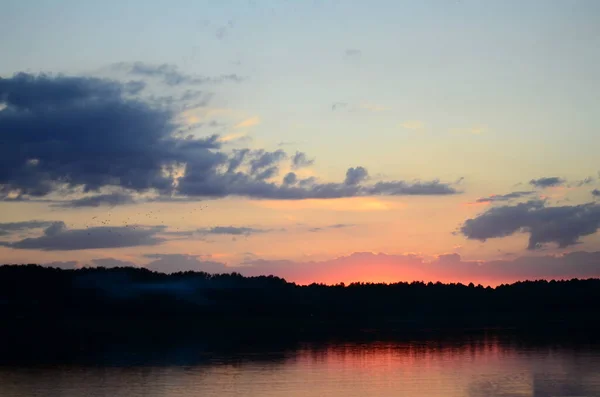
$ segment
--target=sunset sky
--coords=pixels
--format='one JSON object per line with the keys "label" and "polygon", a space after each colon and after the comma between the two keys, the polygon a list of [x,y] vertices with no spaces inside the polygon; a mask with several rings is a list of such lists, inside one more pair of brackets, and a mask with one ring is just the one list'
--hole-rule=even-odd
{"label": "sunset sky", "polygon": [[136,265],[162,271],[195,270],[278,275],[297,282],[402,281],[472,281],[490,284],[533,278],[600,277],[600,23],[600,2],[593,0],[480,1],[474,0],[362,1],[146,1],[4,0],[0,10],[0,254],[1,263],[39,263],[62,267]]}

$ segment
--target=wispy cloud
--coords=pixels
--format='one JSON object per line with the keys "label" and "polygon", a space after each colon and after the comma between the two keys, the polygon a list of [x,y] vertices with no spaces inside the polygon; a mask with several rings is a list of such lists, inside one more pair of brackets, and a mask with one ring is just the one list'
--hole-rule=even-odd
{"label": "wispy cloud", "polygon": [[589,185],[595,182],[595,180],[593,177],[589,176],[579,181],[574,182],[576,187],[581,187],[587,185]]}
{"label": "wispy cloud", "polygon": [[308,230],[310,232],[318,232],[335,229],[342,229],[351,227],[355,227],[357,225],[351,224],[334,224],[332,225],[328,225],[317,227],[313,227]]}
{"label": "wispy cloud", "polygon": [[331,110],[334,111],[338,110],[339,109],[346,108],[348,105],[348,103],[344,102],[334,102],[331,106]]}
{"label": "wispy cloud", "polygon": [[359,49],[355,49],[349,48],[351,49],[346,49],[344,52],[344,56],[347,58],[360,58],[362,55],[362,51]]}
{"label": "wispy cloud", "polygon": [[487,128],[482,126],[475,126],[477,127],[463,128],[454,128],[450,129],[451,134],[452,133],[459,134],[466,134],[479,135],[484,133],[487,132]]}
{"label": "wispy cloud", "polygon": [[248,236],[254,234],[266,233],[272,231],[271,229],[262,229],[250,227],[221,226],[217,226],[215,227],[202,229],[198,229],[197,232],[201,234],[225,235],[242,236]]}
{"label": "wispy cloud", "polygon": [[344,111],[352,113],[357,111],[380,112],[390,110],[390,108],[386,106],[378,104],[370,103],[363,103],[359,104],[339,101],[332,103],[331,108],[332,111]]}
{"label": "wispy cloud", "polygon": [[239,132],[237,133],[233,133],[225,135],[219,138],[219,141],[225,143],[225,142],[229,142],[249,139],[249,137],[246,132]]}
{"label": "wispy cloud", "polygon": [[285,146],[298,145],[303,144],[303,142],[293,141],[281,141],[276,145],[280,147]]}
{"label": "wispy cloud", "polygon": [[169,273],[187,271],[203,271],[211,273],[224,273],[230,271],[223,263],[212,261],[210,257],[204,257],[200,255],[178,254],[148,254],[144,257],[155,260],[143,266],[151,270]]}
{"label": "wispy cloud", "polygon": [[209,119],[213,119],[219,117],[232,118],[241,116],[233,109],[201,106],[197,106],[185,110],[177,115],[177,120],[183,124],[188,125],[194,125],[200,123],[207,123],[211,127],[219,126],[216,120],[209,121]]}
{"label": "wispy cloud", "polygon": [[260,200],[252,202],[258,206],[271,209],[288,211],[301,210],[309,210],[318,209],[339,212],[363,212],[386,211],[404,207],[404,205],[398,201],[382,199],[370,197],[356,197],[352,198],[324,199],[311,199],[299,201]]}
{"label": "wispy cloud", "polygon": [[242,121],[234,126],[234,128],[238,129],[239,128],[246,128],[254,126],[260,124],[261,120],[258,116],[254,116],[254,117],[249,118]]}
{"label": "wispy cloud", "polygon": [[390,110],[390,108],[382,105],[366,103],[367,104],[361,104],[360,107],[361,109],[366,110],[373,112],[378,112]]}
{"label": "wispy cloud", "polygon": [[554,177],[544,177],[537,179],[533,179],[529,181],[529,184],[538,188],[543,188],[561,186],[567,181],[563,179],[562,178],[553,176]]}
{"label": "wispy cloud", "polygon": [[187,84],[198,84],[232,82],[239,82],[244,81],[242,77],[234,74],[215,76],[216,77],[196,76],[189,75],[179,71],[176,65],[166,64],[154,65],[156,64],[148,64],[141,62],[133,63],[119,63],[112,66],[116,71],[124,71],[130,74],[140,76],[160,79],[165,84],[169,86],[175,86]]}
{"label": "wispy cloud", "polygon": [[400,124],[401,127],[406,129],[415,130],[420,130],[424,129],[425,126],[423,122],[416,120],[414,121],[407,121]]}
{"label": "wispy cloud", "polygon": [[476,200],[475,203],[484,203],[505,202],[521,198],[535,194],[535,191],[517,191],[505,194],[499,194],[491,195],[487,197],[482,197]]}

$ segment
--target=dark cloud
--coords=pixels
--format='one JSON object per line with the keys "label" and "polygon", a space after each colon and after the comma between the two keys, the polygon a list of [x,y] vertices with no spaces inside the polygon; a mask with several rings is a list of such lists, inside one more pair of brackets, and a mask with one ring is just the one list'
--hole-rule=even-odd
{"label": "dark cloud", "polygon": [[[265,198],[289,200],[310,199],[326,199],[350,197],[383,195],[388,196],[411,195],[447,195],[460,193],[448,183],[442,183],[436,180],[428,182],[408,182],[402,181],[380,182],[373,185],[363,186],[359,184],[349,185],[345,183],[319,183],[312,177],[298,181],[297,185],[280,185],[260,180],[255,177],[241,172],[227,174],[207,173],[205,169],[196,171],[188,165],[187,174],[179,180],[179,192],[190,196],[221,197],[232,195],[243,196],[255,198]],[[356,171],[350,172],[355,178]]]}
{"label": "dark cloud", "polygon": [[504,202],[529,196],[536,193],[533,191],[517,191],[506,194],[502,195],[492,195],[488,197],[479,198],[474,202],[479,203],[485,203]]}
{"label": "dark cloud", "polygon": [[242,164],[250,151],[249,149],[235,149],[230,157],[228,161],[228,164],[227,173],[232,173],[236,171]]}
{"label": "dark cloud", "polygon": [[317,184],[317,180],[316,177],[312,176],[310,177],[298,180],[297,181],[298,185],[302,187],[309,187]]}
{"label": "dark cloud", "polygon": [[97,207],[104,206],[114,207],[118,205],[135,204],[136,202],[132,195],[125,193],[112,193],[108,194],[104,194],[67,201],[55,204],[53,206],[65,208]]}
{"label": "dark cloud", "polygon": [[222,263],[209,260],[204,260],[198,255],[168,254],[150,254],[145,256],[151,259],[157,259],[143,266],[151,270],[165,273],[169,273],[191,271],[201,271],[211,273],[228,273],[232,271]]}
{"label": "dark cloud", "polygon": [[18,232],[26,231],[32,229],[46,228],[50,226],[55,223],[52,221],[48,221],[30,220],[32,221],[14,222],[4,223],[0,223],[0,236],[6,236]]}
{"label": "dark cloud", "polygon": [[138,62],[133,63],[121,63],[114,65],[115,70],[124,71],[130,74],[139,76],[159,79],[165,84],[169,86],[177,86],[182,85],[215,83],[232,82],[242,82],[243,78],[235,74],[230,74],[213,77],[200,77],[188,75],[178,70],[177,66],[168,64],[155,65]]}
{"label": "dark cloud", "polygon": [[292,157],[292,169],[295,170],[313,165],[314,163],[314,159],[310,159],[304,152],[297,151]]}
{"label": "dark cloud", "polygon": [[[130,81],[123,84],[126,92],[133,95],[141,93],[146,87],[146,83],[142,81]],[[183,97],[189,99],[193,99],[189,96],[191,95],[191,91],[187,90]],[[194,96],[195,96],[199,93],[195,92],[194,92]]]}
{"label": "dark cloud", "polygon": [[[41,198],[51,193],[64,194],[80,189],[85,193],[98,192],[103,188],[120,188],[122,195],[98,196],[64,204],[74,206],[105,204],[128,201],[127,195],[149,192],[158,193],[162,198],[242,196],[256,198],[287,199],[330,198],[376,195],[441,195],[458,193],[452,185],[438,181],[416,182],[394,181],[363,185],[367,171],[362,167],[350,168],[346,183],[320,183],[314,178],[303,179],[294,184],[267,182],[278,174],[280,161],[288,157],[284,151],[244,150],[222,152],[218,134],[202,138],[182,137],[177,134],[183,128],[174,109],[131,96],[131,87],[114,81],[94,78],[20,74],[10,78],[0,78],[0,100],[7,105],[0,113],[0,129],[2,136],[0,147],[0,197],[12,196]],[[146,73],[153,73],[151,69],[144,69]],[[184,169],[183,177],[177,174]],[[300,155],[300,161],[308,161]]]}
{"label": "dark cloud", "polygon": [[286,174],[283,180],[283,184],[286,185],[294,185],[298,180],[296,173],[290,172],[287,174]]}
{"label": "dark cloud", "polygon": [[170,135],[176,128],[172,121],[172,115],[167,109],[155,108],[138,100],[126,97],[123,85],[111,81],[81,77],[54,77],[43,75],[37,76],[21,73],[11,78],[0,80],[0,98],[7,106],[0,114],[0,129],[3,141],[0,150],[0,192],[15,191],[33,196],[43,196],[65,185],[71,187],[83,186],[85,191],[94,191],[104,186],[114,185],[134,190],[156,189],[165,192],[172,191],[173,178],[163,174],[164,167],[186,161],[188,157],[218,147],[217,136],[204,139],[176,139]]}
{"label": "dark cloud", "polygon": [[198,203],[199,199],[198,198],[178,196],[158,196],[154,197],[148,197],[138,201],[139,202],[151,202],[172,203],[187,203],[191,202]]}
{"label": "dark cloud", "polygon": [[48,237],[53,237],[58,235],[64,232],[67,228],[65,223],[61,221],[57,221],[59,222],[54,222],[44,230],[44,235]]}
{"label": "dark cloud", "polygon": [[315,227],[311,228],[307,231],[312,232],[318,232],[326,230],[347,228],[357,226],[353,224],[332,224],[334,225],[330,225],[318,227]]}
{"label": "dark cloud", "polygon": [[600,197],[600,190],[598,189],[594,189],[594,191],[593,189],[591,193],[592,195],[592,196],[596,197]]}
{"label": "dark cloud", "polygon": [[547,243],[555,243],[561,248],[577,244],[582,237],[596,233],[600,225],[600,205],[592,203],[570,206],[547,207],[545,202],[536,200],[511,206],[506,206],[491,208],[475,218],[467,220],[460,229],[463,235],[470,239],[485,241],[490,238],[497,238],[509,236],[519,232],[530,233],[528,249],[532,250],[540,247]]}
{"label": "dark cloud", "polygon": [[250,174],[256,174],[268,167],[272,167],[273,165],[277,164],[281,161],[287,157],[286,153],[280,149],[273,152],[269,152],[261,149],[253,153],[253,158],[250,162]]}
{"label": "dark cloud", "polygon": [[539,188],[544,188],[548,187],[559,186],[567,182],[563,179],[558,177],[542,177],[542,178],[530,180],[529,184]]}
{"label": "dark cloud", "polygon": [[48,199],[36,198],[20,194],[16,196],[9,196],[7,191],[3,191],[3,188],[0,184],[0,201],[5,202],[22,202],[53,203],[57,200]]}
{"label": "dark cloud", "polygon": [[273,166],[268,168],[261,171],[255,175],[255,178],[260,181],[272,178],[278,174],[279,170],[277,166]]}
{"label": "dark cloud", "polygon": [[0,99],[7,108],[3,111],[26,109],[30,111],[58,107],[82,100],[87,102],[91,99],[114,98],[127,94],[136,94],[140,88],[126,83],[95,78],[89,78],[43,75],[36,76],[25,73],[17,73],[11,78],[0,78]]}
{"label": "dark cloud", "polygon": [[108,248],[117,248],[139,246],[152,246],[160,244],[167,240],[156,236],[165,229],[161,226],[149,227],[138,226],[136,227],[93,227],[85,229],[78,229],[68,230],[66,226],[63,222],[55,222],[46,228],[43,235],[39,237],[27,238],[13,242],[1,242],[0,245],[16,249],[24,249],[50,251],[63,251]]}
{"label": "dark cloud", "polygon": [[349,168],[346,173],[346,177],[344,183],[348,185],[354,186],[359,184],[368,178],[368,174],[367,170],[363,167],[359,167],[353,168]]}
{"label": "dark cloud", "polygon": [[388,196],[411,195],[450,195],[459,193],[456,189],[446,183],[443,183],[437,180],[425,182],[416,181],[411,183],[403,181],[379,182],[372,186],[366,189],[367,195],[384,195]]}

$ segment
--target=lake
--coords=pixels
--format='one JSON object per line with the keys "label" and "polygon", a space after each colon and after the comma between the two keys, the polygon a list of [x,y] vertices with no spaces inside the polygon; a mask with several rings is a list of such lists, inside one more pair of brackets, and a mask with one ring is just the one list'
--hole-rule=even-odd
{"label": "lake", "polygon": [[399,340],[344,341],[315,343],[299,342],[287,346],[254,347],[250,344],[242,348],[211,349],[209,345],[192,345],[157,349],[129,350],[117,347],[96,354],[53,361],[47,357],[36,362],[2,362],[0,366],[0,397],[83,397],[108,396],[112,397],[165,396],[329,396],[333,397],[366,396],[443,396],[447,397],[534,396],[600,396],[600,349],[597,345],[556,342],[524,342],[510,337],[486,336],[462,337],[446,339],[430,338]]}

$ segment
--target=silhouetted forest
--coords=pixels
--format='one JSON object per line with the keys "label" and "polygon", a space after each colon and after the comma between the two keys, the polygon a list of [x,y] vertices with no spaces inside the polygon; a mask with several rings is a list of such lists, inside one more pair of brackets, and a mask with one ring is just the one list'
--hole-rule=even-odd
{"label": "silhouetted forest", "polygon": [[247,277],[235,273],[214,275],[201,272],[186,272],[167,275],[140,268],[86,268],[75,270],[65,270],[34,265],[0,265],[0,304],[5,332],[17,337],[33,332],[64,336],[114,338],[129,336],[154,338],[213,333],[243,336],[251,334],[278,335],[293,333],[322,333],[339,334],[356,331],[367,332],[376,330],[397,331],[424,329],[451,329],[509,327],[545,329],[581,329],[600,328],[600,279],[557,281],[526,281],[492,288],[472,285],[412,282],[387,284],[361,283],[329,286],[320,284],[301,286],[273,276]]}

